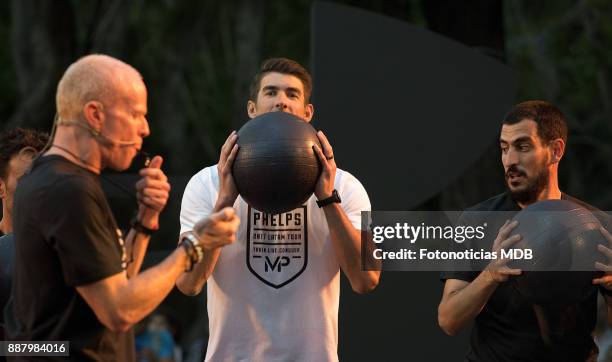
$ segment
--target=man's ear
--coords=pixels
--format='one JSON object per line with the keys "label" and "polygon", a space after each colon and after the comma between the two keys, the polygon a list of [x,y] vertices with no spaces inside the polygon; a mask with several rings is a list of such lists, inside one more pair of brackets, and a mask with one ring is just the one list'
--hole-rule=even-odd
{"label": "man's ear", "polygon": [[247,103],[247,112],[250,119],[256,118],[255,117],[257,112],[256,107],[256,103],[251,100],[250,99]]}
{"label": "man's ear", "polygon": [[562,158],[564,154],[565,146],[565,142],[561,139],[556,139],[552,141],[551,146],[551,151],[552,155],[551,159],[552,163],[559,163]]}
{"label": "man's ear", "polygon": [[103,106],[100,102],[96,101],[89,101],[84,105],[83,109],[83,113],[86,123],[89,127],[92,134],[97,135],[100,131],[104,125],[105,121],[105,116]]}
{"label": "man's ear", "polygon": [[6,198],[7,194],[7,189],[6,184],[4,180],[0,178],[0,198],[4,200]]}
{"label": "man's ear", "polygon": [[305,110],[304,114],[305,116],[305,120],[309,122],[312,120],[314,113],[314,106],[310,103],[305,106]]}

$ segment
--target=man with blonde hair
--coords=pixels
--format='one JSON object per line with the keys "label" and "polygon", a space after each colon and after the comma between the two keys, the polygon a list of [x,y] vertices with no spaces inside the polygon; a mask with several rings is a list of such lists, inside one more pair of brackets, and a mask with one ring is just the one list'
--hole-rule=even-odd
{"label": "man with blonde hair", "polygon": [[80,59],[68,68],[59,82],[56,99],[58,116],[56,134],[49,149],[33,163],[31,172],[21,179],[15,194],[14,222],[15,236],[15,271],[11,298],[5,311],[8,339],[22,341],[55,341],[68,340],[70,344],[69,358],[73,360],[104,360],[127,361],[134,360],[134,341],[131,327],[155,309],[172,289],[178,276],[201,260],[202,249],[214,242],[233,240],[239,221],[230,207],[199,220],[193,232],[183,238],[178,248],[159,264],[139,274],[151,233],[158,229],[159,214],[166,205],[170,188],[167,178],[161,169],[162,157],[155,156],[148,167],[140,170],[141,179],[137,183],[138,212],[125,238],[119,229],[100,186],[99,175],[102,169],[126,170],[142,146],[143,138],[149,135],[147,119],[147,91],[141,76],[134,68],[121,61],[105,55],[90,55]]}

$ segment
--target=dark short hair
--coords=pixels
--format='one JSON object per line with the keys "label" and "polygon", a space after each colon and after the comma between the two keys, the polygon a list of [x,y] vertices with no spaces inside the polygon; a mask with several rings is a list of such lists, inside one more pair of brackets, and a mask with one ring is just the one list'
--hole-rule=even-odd
{"label": "dark short hair", "polygon": [[48,135],[45,133],[30,129],[16,128],[0,133],[0,178],[6,179],[7,175],[8,164],[13,156],[17,155],[20,151],[26,147],[31,147],[38,152],[40,152],[46,144],[48,140]]}
{"label": "dark short hair", "polygon": [[567,143],[568,129],[566,119],[563,113],[555,106],[548,102],[540,100],[532,100],[520,103],[514,106],[508,113],[503,120],[503,124],[510,125],[518,123],[526,119],[534,121],[537,125],[537,132],[539,137],[542,142],[547,143],[556,139],[561,139]]}
{"label": "dark short hair", "polygon": [[256,101],[261,83],[262,78],[268,73],[273,72],[292,75],[301,80],[304,88],[304,94],[305,104],[309,103],[312,90],[312,78],[308,71],[300,64],[290,59],[284,58],[270,58],[263,62],[259,70],[254,77],[250,87],[250,100]]}

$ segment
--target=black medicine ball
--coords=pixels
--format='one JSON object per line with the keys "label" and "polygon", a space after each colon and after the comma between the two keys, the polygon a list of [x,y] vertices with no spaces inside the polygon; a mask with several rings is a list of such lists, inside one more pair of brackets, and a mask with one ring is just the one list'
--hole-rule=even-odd
{"label": "black medicine ball", "polygon": [[583,300],[597,290],[592,284],[592,278],[599,277],[602,273],[595,270],[595,261],[606,263],[606,259],[597,249],[598,244],[608,245],[600,230],[601,223],[593,213],[582,206],[566,200],[547,200],[532,204],[517,214],[514,219],[519,225],[513,230],[513,234],[520,234],[523,239],[512,247],[521,250],[531,249],[534,258],[515,260],[510,263],[510,268],[519,268],[523,270],[522,275],[513,278],[512,282],[519,292],[532,302],[540,305],[553,304],[574,304]]}
{"label": "black medicine ball", "polygon": [[300,206],[310,198],[314,191],[316,183],[321,172],[321,166],[312,145],[320,145],[315,129],[307,122],[292,114],[283,112],[269,112],[250,120],[239,130],[237,143],[240,147],[234,161],[232,171],[238,192],[247,203],[257,210],[272,214],[287,212]]}

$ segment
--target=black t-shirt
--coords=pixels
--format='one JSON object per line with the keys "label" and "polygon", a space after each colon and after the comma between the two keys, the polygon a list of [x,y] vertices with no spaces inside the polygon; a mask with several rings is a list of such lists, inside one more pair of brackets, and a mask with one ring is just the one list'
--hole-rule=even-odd
{"label": "black t-shirt", "polygon": [[6,333],[9,340],[34,341],[70,341],[70,360],[134,361],[134,343],[133,332],[115,333],[104,327],[74,287],[90,284],[121,272],[125,269],[125,248],[115,221],[96,175],[67,161],[62,157],[54,155],[38,158],[33,163],[31,172],[21,178],[16,191],[13,216],[15,240],[15,264],[11,296],[5,309]]}
{"label": "black t-shirt", "polygon": [[[580,303],[572,305],[537,307],[524,298],[509,281],[499,285],[475,320],[471,335],[471,348],[466,358],[469,361],[552,361],[556,362],[567,361],[585,361],[598,351],[591,335],[595,327],[597,315],[597,288],[593,288],[592,293]],[[487,200],[470,208],[465,211],[521,211],[519,205],[514,202],[508,193],[504,193]],[[471,282],[479,275],[479,271],[441,272],[441,279],[456,279]],[[537,315],[534,308],[541,310],[540,318],[545,318],[549,328],[544,341]],[[563,193],[562,199],[574,202],[592,211],[596,208]]]}

